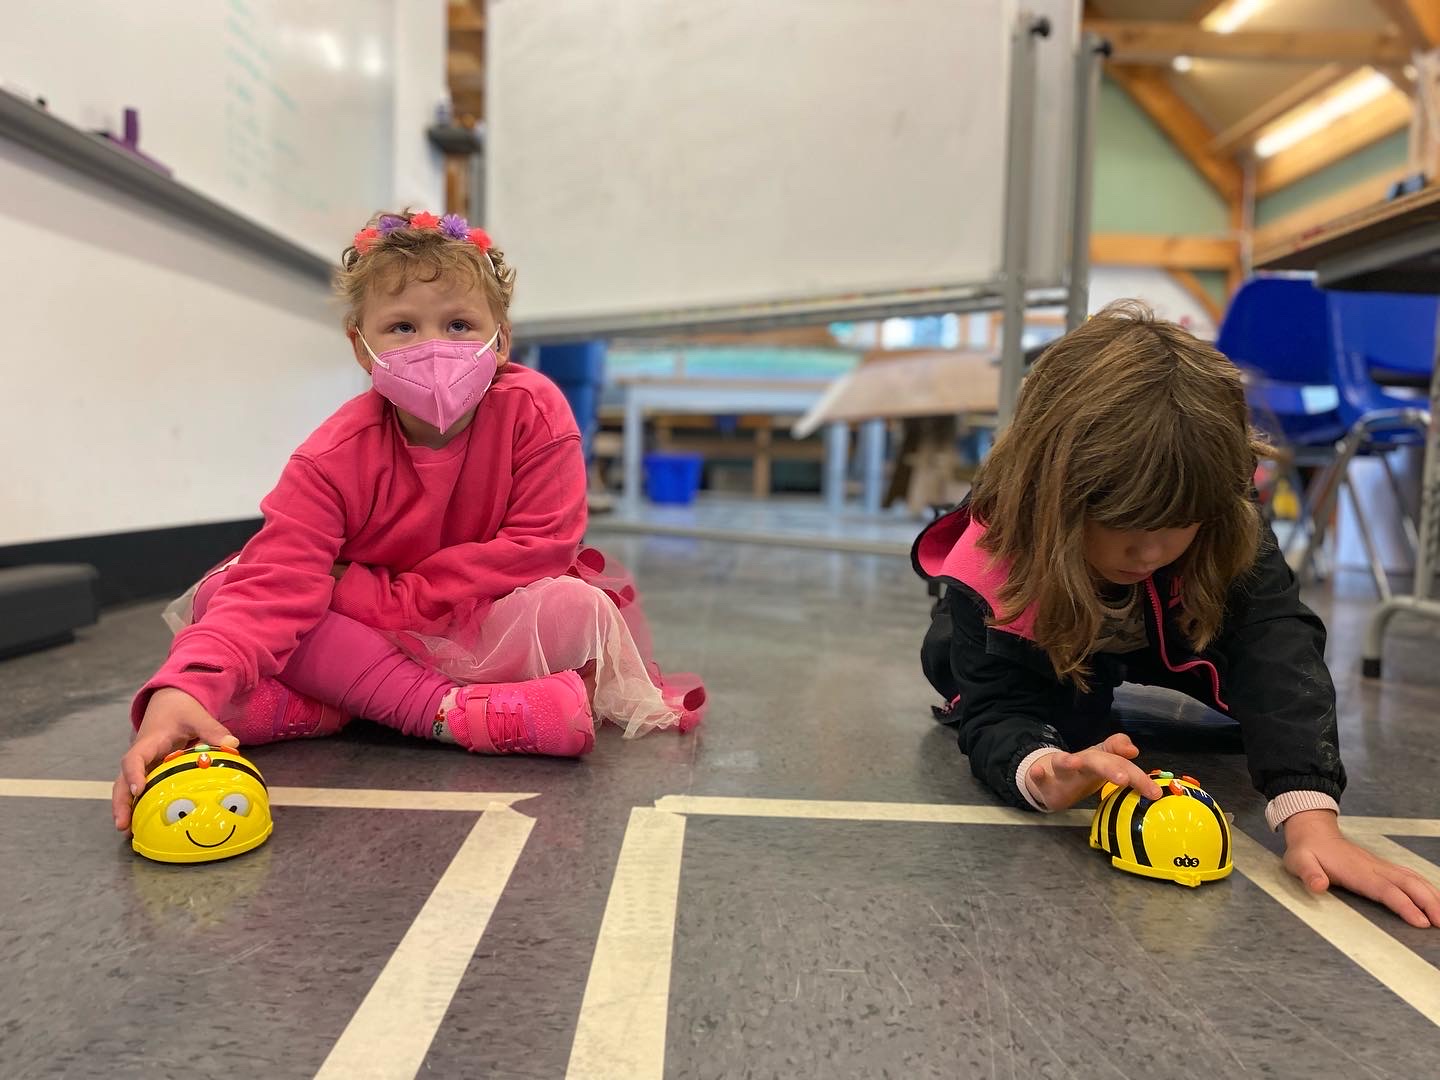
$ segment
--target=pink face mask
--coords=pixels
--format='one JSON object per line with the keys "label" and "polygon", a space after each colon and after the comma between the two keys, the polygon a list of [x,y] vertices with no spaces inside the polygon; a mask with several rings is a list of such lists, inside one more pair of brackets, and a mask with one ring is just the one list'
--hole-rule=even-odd
{"label": "pink face mask", "polygon": [[362,336],[357,334],[373,362],[371,374],[374,388],[395,406],[442,431],[446,431],[469,410],[477,406],[489,388],[498,370],[498,356],[494,350],[499,334],[499,329],[488,342],[437,339],[420,342],[376,355]]}

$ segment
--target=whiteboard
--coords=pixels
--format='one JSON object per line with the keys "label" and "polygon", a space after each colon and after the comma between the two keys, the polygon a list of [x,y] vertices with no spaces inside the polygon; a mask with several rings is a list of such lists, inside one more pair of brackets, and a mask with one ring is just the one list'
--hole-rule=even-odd
{"label": "whiteboard", "polygon": [[394,150],[395,0],[129,0],[109,4],[93,0],[49,0],[6,5],[4,34],[0,34],[0,84],[30,100],[43,96],[53,114],[85,129],[121,132],[124,107],[140,109],[141,150],[172,168],[175,179],[290,238],[320,256],[334,260],[357,227],[391,200]]}
{"label": "whiteboard", "polygon": [[[487,30],[487,224],[520,270],[513,314],[519,322],[726,307],[993,282],[1001,267],[1011,33],[1020,0],[596,0],[490,0]],[[1066,246],[1073,68],[1079,9],[1073,0],[1039,0],[1024,7],[1052,15],[1053,35],[1037,44],[1041,72],[1032,171],[1030,283],[1059,285]]]}

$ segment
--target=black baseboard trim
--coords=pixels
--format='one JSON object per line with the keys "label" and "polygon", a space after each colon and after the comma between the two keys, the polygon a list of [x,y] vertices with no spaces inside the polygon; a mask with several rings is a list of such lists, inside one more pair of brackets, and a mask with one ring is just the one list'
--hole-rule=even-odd
{"label": "black baseboard trim", "polygon": [[99,573],[98,596],[102,607],[177,595],[223,559],[240,550],[261,525],[262,518],[74,538],[0,547],[0,568],[43,563],[84,563],[94,566]]}

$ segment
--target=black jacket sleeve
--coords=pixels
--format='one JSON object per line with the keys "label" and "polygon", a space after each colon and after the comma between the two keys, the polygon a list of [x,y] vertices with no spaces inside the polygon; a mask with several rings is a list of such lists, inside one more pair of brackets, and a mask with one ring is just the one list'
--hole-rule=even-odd
{"label": "black jacket sleeve", "polygon": [[1039,677],[1020,662],[987,651],[986,606],[966,590],[952,586],[938,605],[921,659],[928,678],[947,700],[958,698],[948,720],[957,727],[959,744],[977,778],[1008,803],[1022,809],[1033,809],[1016,785],[1016,772],[1023,757],[1044,746],[1064,747],[1053,720],[1069,705],[1072,695],[1057,682]]}
{"label": "black jacket sleeve", "polygon": [[1241,725],[1252,781],[1268,800],[1293,790],[1315,790],[1339,799],[1347,781],[1338,748],[1335,690],[1324,657],[1326,632],[1322,621],[1300,601],[1297,580],[1286,563],[1272,533],[1267,528],[1260,555],[1252,572],[1232,589],[1222,633],[1215,645],[1227,664],[1230,712]]}

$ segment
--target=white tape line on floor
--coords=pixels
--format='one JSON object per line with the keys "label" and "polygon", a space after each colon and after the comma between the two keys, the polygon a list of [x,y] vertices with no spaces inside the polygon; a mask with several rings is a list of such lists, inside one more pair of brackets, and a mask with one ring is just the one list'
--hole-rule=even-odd
{"label": "white tape line on floor", "polygon": [[649,808],[634,808],[631,813],[599,933],[569,1059],[567,1080],[659,1080],[663,1077],[670,974],[685,825],[684,817]]}
{"label": "white tape line on floor", "polygon": [[[1277,856],[1238,830],[1232,832],[1235,862],[1246,877],[1406,1003],[1440,1026],[1440,971],[1387,932],[1331,894],[1312,894],[1283,868]],[[1384,918],[1397,918],[1385,913]]]}
{"label": "white tape line on floor", "polygon": [[933,804],[768,799],[764,798],[689,796],[665,796],[655,802],[656,809],[678,814],[788,818],[828,820],[879,821],[976,825],[1012,825],[1089,827],[1092,816],[1090,811],[1074,810],[1053,814],[1039,814],[993,805]]}
{"label": "white tape line on floor", "polygon": [[1341,827],[1348,833],[1359,835],[1407,836],[1422,837],[1440,837],[1440,819],[1375,817],[1341,815]]}
{"label": "white tape line on floor", "polygon": [[[517,802],[537,797],[536,793],[440,791],[290,787],[278,786],[269,789],[271,806],[302,806],[322,808],[445,811],[480,813],[495,804],[509,806]],[[104,781],[0,778],[0,796],[42,798],[110,800],[112,792],[112,783]]]}
{"label": "white tape line on floor", "polygon": [[451,862],[320,1069],[316,1080],[411,1080],[419,1070],[534,825],[534,820],[498,803],[485,810]]}

